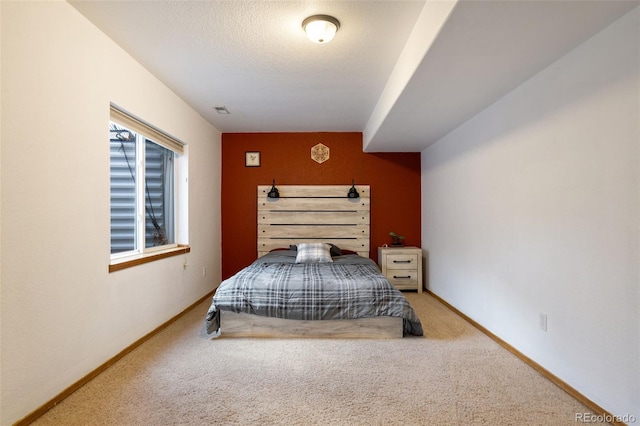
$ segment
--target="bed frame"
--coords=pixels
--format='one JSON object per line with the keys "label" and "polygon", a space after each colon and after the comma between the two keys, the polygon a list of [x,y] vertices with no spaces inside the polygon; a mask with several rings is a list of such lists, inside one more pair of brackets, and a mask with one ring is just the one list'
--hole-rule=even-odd
{"label": "bed frame", "polygon": [[221,337],[250,337],[273,338],[379,338],[403,338],[403,319],[396,317],[381,317],[371,318],[315,321],[305,320],[296,320],[266,317],[244,313],[237,313],[226,311],[221,311]]}
{"label": "bed frame", "polygon": [[[358,185],[359,198],[346,198],[352,185],[277,185],[280,197],[272,200],[267,195],[272,185],[259,185],[257,193],[257,222],[258,228],[257,253],[260,257],[273,249],[286,247],[303,242],[321,242],[334,243],[340,248],[356,251],[359,255],[369,258],[370,248],[370,187],[366,185]],[[308,321],[272,318],[242,313],[221,311],[221,337],[269,337],[376,338],[398,338],[403,336],[403,319],[394,317],[383,317],[347,320]]]}

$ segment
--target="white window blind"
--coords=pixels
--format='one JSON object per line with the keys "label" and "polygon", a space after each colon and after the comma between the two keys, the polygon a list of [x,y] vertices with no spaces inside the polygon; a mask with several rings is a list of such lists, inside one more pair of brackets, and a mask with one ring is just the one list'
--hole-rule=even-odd
{"label": "white window blind", "polygon": [[178,154],[183,155],[184,153],[184,144],[175,138],[158,129],[141,119],[127,112],[112,103],[110,109],[110,120],[152,140],[158,144]]}

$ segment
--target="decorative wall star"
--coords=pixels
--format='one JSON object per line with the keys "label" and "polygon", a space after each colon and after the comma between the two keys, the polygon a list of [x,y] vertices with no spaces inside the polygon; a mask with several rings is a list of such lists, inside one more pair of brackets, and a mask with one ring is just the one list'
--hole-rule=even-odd
{"label": "decorative wall star", "polygon": [[311,158],[318,163],[322,163],[326,161],[330,158],[330,151],[328,147],[321,143],[319,143],[311,148]]}

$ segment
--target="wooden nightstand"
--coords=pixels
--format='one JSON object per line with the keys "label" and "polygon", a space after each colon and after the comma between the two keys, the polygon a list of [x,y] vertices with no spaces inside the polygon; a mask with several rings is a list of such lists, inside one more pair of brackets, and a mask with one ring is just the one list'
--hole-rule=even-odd
{"label": "wooden nightstand", "polygon": [[419,294],[423,292],[422,279],[422,252],[421,248],[415,247],[387,247],[378,247],[378,262],[381,268],[382,272],[395,287],[400,290],[417,290]]}

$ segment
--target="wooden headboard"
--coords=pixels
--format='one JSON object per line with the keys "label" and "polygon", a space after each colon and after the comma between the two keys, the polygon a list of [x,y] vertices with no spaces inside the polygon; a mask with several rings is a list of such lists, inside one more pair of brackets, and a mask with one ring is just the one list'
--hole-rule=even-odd
{"label": "wooden headboard", "polygon": [[370,188],[367,184],[356,186],[361,198],[346,198],[351,185],[276,185],[281,198],[273,199],[266,197],[272,185],[259,185],[258,190],[258,229],[257,248],[259,257],[273,249],[287,247],[291,244],[306,242],[321,242],[332,243],[341,248],[356,251],[360,255],[368,258],[370,249]]}

